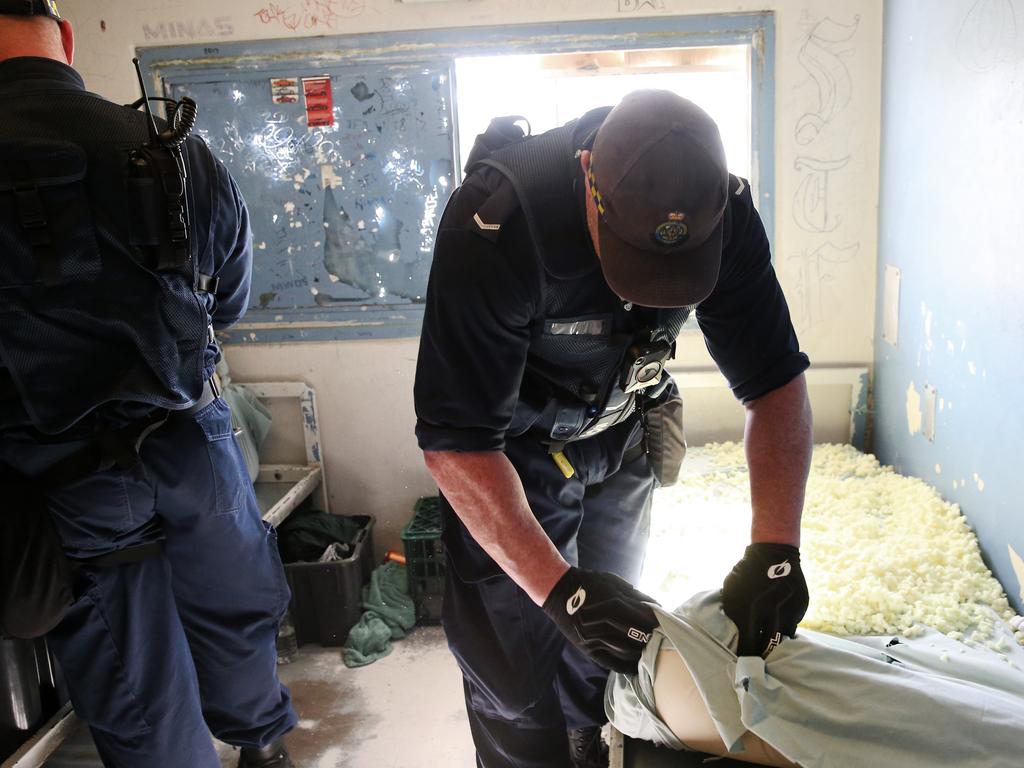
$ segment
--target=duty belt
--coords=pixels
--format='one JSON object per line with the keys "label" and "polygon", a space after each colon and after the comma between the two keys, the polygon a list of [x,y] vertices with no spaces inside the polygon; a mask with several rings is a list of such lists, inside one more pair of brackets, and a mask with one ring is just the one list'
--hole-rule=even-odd
{"label": "duty belt", "polygon": [[122,428],[99,432],[85,447],[55,464],[38,478],[38,482],[49,487],[67,485],[95,472],[107,470],[116,466],[124,470],[136,470],[140,466],[138,453],[144,441],[171,418],[178,419],[190,417],[210,404],[220,396],[221,390],[214,376],[204,383],[201,395],[193,405],[186,409],[169,413],[163,410],[160,416],[148,421],[136,422]]}

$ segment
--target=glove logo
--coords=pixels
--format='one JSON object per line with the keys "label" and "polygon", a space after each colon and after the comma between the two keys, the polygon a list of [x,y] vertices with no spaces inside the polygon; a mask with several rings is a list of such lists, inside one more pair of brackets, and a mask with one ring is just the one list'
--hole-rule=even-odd
{"label": "glove logo", "polygon": [[762,657],[766,658],[774,649],[780,645],[782,640],[782,636],[780,632],[776,632],[771,639],[762,656]]}
{"label": "glove logo", "polygon": [[792,572],[792,567],[788,560],[768,567],[767,575],[769,579],[779,579],[787,576]]}
{"label": "glove logo", "polygon": [[650,634],[635,628],[630,627],[627,633],[629,638],[640,643],[645,644],[650,640]]}
{"label": "glove logo", "polygon": [[566,609],[568,615],[572,616],[582,607],[585,602],[587,594],[585,588],[581,587],[567,600]]}

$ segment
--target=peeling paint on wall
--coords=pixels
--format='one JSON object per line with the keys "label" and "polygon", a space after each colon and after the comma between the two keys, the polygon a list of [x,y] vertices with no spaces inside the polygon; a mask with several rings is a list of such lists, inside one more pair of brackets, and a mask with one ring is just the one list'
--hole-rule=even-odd
{"label": "peeling paint on wall", "polygon": [[920,433],[922,422],[921,397],[912,380],[908,386],[906,393],[906,414],[908,429],[911,435]]}
{"label": "peeling paint on wall", "polygon": [[321,455],[315,398],[315,394],[312,389],[307,389],[305,394],[300,399],[300,409],[302,414],[307,442],[307,449],[317,462],[322,461]]}
{"label": "peeling paint on wall", "polygon": [[851,415],[851,444],[861,450],[865,450],[868,439],[869,423],[869,404],[870,382],[869,375],[866,371],[860,376],[856,402]]}
{"label": "peeling paint on wall", "polygon": [[1008,548],[1011,564],[1018,581],[1020,599],[1024,600],[1024,561],[1011,545],[1008,545]]}

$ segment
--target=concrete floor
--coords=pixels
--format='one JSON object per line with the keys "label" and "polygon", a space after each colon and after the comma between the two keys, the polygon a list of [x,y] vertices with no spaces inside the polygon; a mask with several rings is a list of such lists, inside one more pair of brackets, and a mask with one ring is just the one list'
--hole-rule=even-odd
{"label": "concrete floor", "polygon": [[[473,768],[475,761],[462,697],[461,678],[439,627],[418,627],[405,639],[395,643],[392,655],[366,667],[348,670],[341,662],[340,649],[303,645],[294,663],[279,666],[280,679],[289,686],[300,721],[297,728],[285,738],[297,768]],[[98,768],[101,764],[86,728],[81,727],[46,764],[50,768]],[[226,745],[217,746],[223,768],[235,768],[237,752]]]}

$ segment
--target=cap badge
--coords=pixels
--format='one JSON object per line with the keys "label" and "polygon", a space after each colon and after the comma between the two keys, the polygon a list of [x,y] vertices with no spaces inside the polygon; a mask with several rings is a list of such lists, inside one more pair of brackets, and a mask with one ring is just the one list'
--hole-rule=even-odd
{"label": "cap badge", "polygon": [[672,212],[668,214],[668,220],[662,223],[655,229],[654,238],[659,244],[671,246],[679,244],[687,239],[688,233],[688,227],[686,223],[686,214],[679,212]]}

